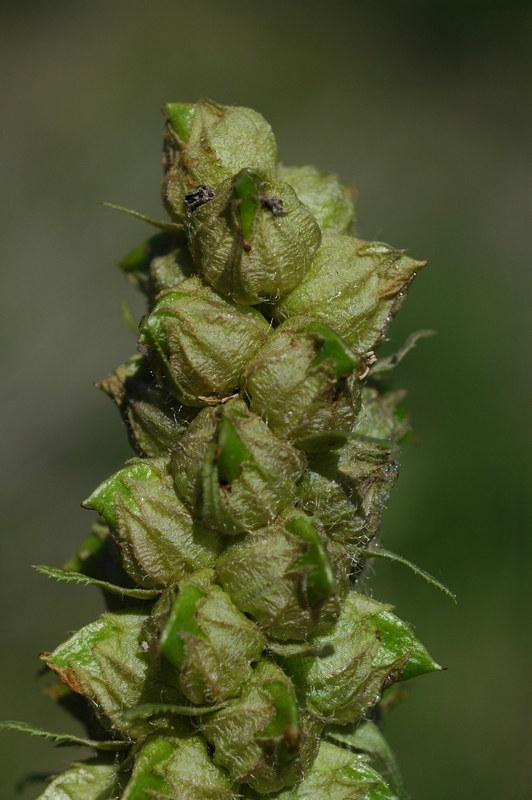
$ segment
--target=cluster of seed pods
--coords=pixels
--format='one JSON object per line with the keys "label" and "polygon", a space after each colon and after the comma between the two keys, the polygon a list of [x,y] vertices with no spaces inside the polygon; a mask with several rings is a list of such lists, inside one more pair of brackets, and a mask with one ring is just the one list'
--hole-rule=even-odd
{"label": "cluster of seed pods", "polygon": [[384,605],[361,593],[357,584],[378,530],[383,502],[398,474],[393,450],[409,431],[399,392],[393,392],[372,368],[377,350],[421,263],[384,244],[359,240],[353,230],[354,205],[344,183],[311,167],[289,168],[279,165],[272,129],[256,111],[204,101],[166,106],[164,201],[172,222],[122,261],[121,268],[146,296],[148,309],[139,326],[139,352],[100,384],[121,411],[136,457],[96,489],[83,505],[97,511],[101,519],[66,568],[102,582],[109,611],[43,658],[61,681],[66,706],[74,698],[95,739],[116,741],[117,749],[64,772],[41,797],[95,798],[223,800],[264,796],[293,800],[393,800],[400,791],[371,764],[377,712],[392,684],[438,668],[407,626]]}

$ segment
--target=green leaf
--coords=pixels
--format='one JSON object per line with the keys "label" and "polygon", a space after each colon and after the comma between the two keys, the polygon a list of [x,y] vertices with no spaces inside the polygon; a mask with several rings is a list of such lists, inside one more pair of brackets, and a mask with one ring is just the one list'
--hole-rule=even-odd
{"label": "green leaf", "polygon": [[199,569],[214,566],[223,544],[218,537],[212,536],[212,531],[200,525],[182,499],[177,496],[167,460],[159,458],[134,461],[103,483],[86,502],[87,506],[96,508],[116,530],[115,538],[120,546],[124,568],[137,585],[147,589],[158,589],[173,585]]}
{"label": "green leaf", "polygon": [[[207,744],[201,736],[197,735],[174,739],[175,751],[163,767],[155,767],[155,773],[163,773],[166,780],[171,787],[170,797],[185,800],[235,800],[236,795],[232,788],[226,773],[213,764],[213,759],[207,748]],[[144,794],[137,800],[145,800]],[[156,794],[153,800],[160,800]],[[129,800],[126,795],[125,800]]]}
{"label": "green leaf", "polygon": [[300,783],[279,793],[278,800],[401,800],[392,791],[381,775],[369,766],[365,757],[323,740],[317,758]]}
{"label": "green leaf", "polygon": [[324,721],[346,724],[353,722],[378,701],[384,683],[395,669],[396,654],[392,656],[383,664],[374,662],[381,645],[376,625],[370,618],[387,607],[351,590],[346,599],[338,621],[334,627],[311,640],[316,648],[332,645],[330,655],[318,659],[308,656],[289,655],[282,658],[283,668],[292,679],[307,709]]}
{"label": "green leaf", "polygon": [[151,664],[150,658],[143,643],[143,626],[147,618],[146,612],[138,609],[105,614],[73,635],[53,652],[44,654],[40,657],[58,676],[61,681],[90,702],[105,727],[110,725],[125,736],[135,738],[150,732],[150,726],[141,720],[128,722],[123,719],[123,710],[147,702],[163,702],[173,703],[182,697],[173,687],[163,685]]}
{"label": "green leaf", "polygon": [[158,650],[163,657],[161,664],[161,673],[165,681],[177,687],[193,705],[208,705],[225,701],[240,694],[243,683],[252,672],[250,663],[258,661],[265,647],[265,639],[258,627],[236,607],[227,593],[217,585],[211,585],[215,576],[214,570],[202,570],[191,576],[190,581],[181,585],[159,640]]}
{"label": "green leaf", "polygon": [[[315,591],[307,584],[314,581],[311,576],[314,571],[316,581],[324,587],[330,586],[331,568],[327,551],[322,552],[323,543],[312,552],[309,564],[300,564],[299,559],[309,552],[309,542],[304,538],[288,530],[285,523],[294,517],[303,517],[302,511],[290,508],[282,512],[273,524],[239,537],[226,547],[217,564],[218,579],[237,607],[251,617],[263,631],[276,640],[298,640],[295,646],[298,653],[307,647],[308,636],[312,632],[329,628],[336,620],[341,607],[338,593],[334,591],[322,597],[323,601],[310,605],[320,597],[310,597]],[[271,642],[272,652],[277,652],[278,642]]]}
{"label": "green leaf", "polygon": [[324,644],[319,647],[314,646],[310,644],[304,644],[297,642],[279,642],[272,639],[268,644],[268,650],[273,654],[284,657],[292,656],[297,657],[303,657],[322,658],[327,657],[333,654],[334,648],[332,644]]}
{"label": "green leaf", "polygon": [[66,582],[74,582],[86,585],[93,585],[103,589],[113,594],[130,597],[142,600],[155,598],[160,595],[160,591],[156,590],[136,588],[129,588],[117,586],[108,582],[96,579],[78,572],[70,571],[66,571],[60,568],[56,568],[45,565],[33,565],[33,568],[39,573],[56,580]]}
{"label": "green leaf", "polygon": [[298,446],[306,452],[311,453],[319,453],[333,449],[338,449],[350,441],[365,443],[376,447],[383,451],[387,451],[391,453],[399,451],[399,446],[390,440],[377,438],[357,433],[352,433],[344,431],[326,431],[309,435],[299,441]]}
{"label": "green leaf", "polygon": [[441,669],[414,635],[410,627],[392,614],[390,608],[352,590],[345,599],[343,609],[335,626],[320,636],[315,636],[311,641],[317,647],[333,644],[332,654],[319,659],[288,654],[280,657],[284,670],[293,680],[299,695],[306,708],[325,722],[343,725],[352,723],[368,712],[379,701],[383,690],[394,682]]}
{"label": "green leaf", "polygon": [[91,528],[91,532],[79,546],[74,553],[61,567],[63,571],[70,572],[79,572],[85,574],[90,574],[90,569],[94,562],[99,562],[104,557],[106,545],[110,534],[108,525],[95,523]]}
{"label": "green leaf", "polygon": [[248,783],[261,794],[267,794],[294,783],[301,775],[300,751],[298,745],[300,730],[296,700],[292,683],[275,663],[263,658],[259,662],[251,677],[243,686],[241,696],[229,702],[227,707],[204,719],[201,729],[207,741],[215,747],[213,759],[214,763],[228,770],[231,780],[237,783]]}
{"label": "green leaf", "polygon": [[341,447],[355,435],[342,431],[323,431],[325,432],[311,433],[297,440],[297,444],[300,449],[309,454],[337,449]]}
{"label": "green leaf", "polygon": [[270,313],[280,322],[294,315],[308,315],[330,325],[361,358],[381,342],[393,317],[406,297],[407,290],[414,276],[426,263],[413,260],[400,251],[378,242],[365,242],[350,236],[328,234],[323,236],[322,244],[304,278],[291,293],[277,303]]}
{"label": "green leaf", "polygon": [[172,398],[168,398],[167,392],[154,381],[152,369],[147,355],[136,354],[96,386],[106,393],[116,404],[125,423],[130,443],[140,457],[158,457],[167,456],[197,413],[197,409],[184,407]]}
{"label": "green leaf", "polygon": [[70,746],[74,745],[90,747],[94,749],[105,751],[123,750],[128,748],[132,745],[132,740],[116,740],[102,741],[89,739],[69,734],[60,734],[44,730],[30,725],[24,722],[14,721],[0,721],[0,729],[7,730],[16,731],[38,737],[48,739],[58,746]]}
{"label": "green leaf", "polygon": [[311,166],[297,167],[287,167],[279,164],[278,177],[293,187],[301,200],[309,209],[319,224],[323,232],[352,233],[354,209],[350,188],[338,179],[336,175],[328,175],[320,173],[316,168]]}
{"label": "green leaf", "polygon": [[[217,457],[217,443],[213,442],[205,449],[201,473],[201,514],[206,523],[221,532],[233,535],[263,527],[271,521],[289,504],[295,493],[295,482],[301,477],[305,464],[302,454],[288,442],[277,438],[266,423],[248,410],[242,400],[230,400],[219,414],[229,416],[243,445],[251,455],[250,459],[242,463],[242,472],[231,484],[230,492],[219,480]],[[237,415],[236,410],[244,412]]]}
{"label": "green leaf", "polygon": [[164,774],[168,760],[173,754],[175,747],[173,739],[166,735],[155,735],[147,740],[136,755],[132,775],[120,800],[145,800],[153,798],[160,800],[167,798],[171,799],[173,795]]}
{"label": "green leaf", "polygon": [[270,325],[257,310],[228,301],[196,277],[191,277],[179,283],[177,287],[163,292],[158,296],[151,313],[141,321],[139,342],[147,347],[155,367],[168,391],[172,392],[182,404],[199,407],[226,401],[238,388],[244,371],[254,355],[270,333]]}
{"label": "green leaf", "polygon": [[343,445],[356,424],[361,386],[353,371],[357,363],[352,352],[330,327],[318,322],[302,325],[308,318],[295,318],[278,327],[252,360],[244,377],[244,387],[253,411],[266,420],[274,433],[281,439],[287,439],[306,452],[326,450]]}
{"label": "green leaf", "polygon": [[263,689],[271,699],[275,713],[265,726],[255,734],[257,742],[263,742],[268,747],[273,748],[275,754],[274,758],[277,765],[289,763],[300,750],[302,735],[299,717],[299,711],[293,687],[282,681],[270,681],[264,684]]}
{"label": "green leaf", "polygon": [[361,434],[354,433],[348,438],[352,441],[370,444],[382,450],[386,450],[390,452],[398,452],[400,449],[397,444],[387,439],[383,439]]}

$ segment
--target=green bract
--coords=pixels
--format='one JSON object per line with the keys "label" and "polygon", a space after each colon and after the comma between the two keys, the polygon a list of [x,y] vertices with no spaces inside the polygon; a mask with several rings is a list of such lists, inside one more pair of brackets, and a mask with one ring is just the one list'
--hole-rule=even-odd
{"label": "green bract", "polygon": [[241,536],[226,547],[216,566],[220,581],[237,606],[252,617],[271,636],[281,639],[305,639],[311,632],[330,627],[335,621],[341,609],[340,595],[345,593],[348,562],[344,552],[343,563],[333,563],[323,538],[312,519],[291,508],[283,512],[272,525]]}
{"label": "green bract", "polygon": [[244,370],[254,353],[263,343],[270,330],[267,320],[254,309],[236,304],[220,296],[209,287],[202,284],[198,278],[192,277],[180,284],[178,289],[171,289],[159,296],[151,313],[141,323],[139,342],[146,346],[161,380],[180,401],[189,406],[201,406],[225,400],[238,390]]}
{"label": "green bract", "polygon": [[184,798],[188,800],[234,800],[234,796],[227,776],[213,765],[208,752],[206,742],[199,736],[191,733],[179,735],[175,731],[162,729],[159,733],[148,738],[136,756],[133,772],[124,792],[120,797],[124,800],[139,800],[173,798]]}
{"label": "green bract", "polygon": [[327,742],[323,742],[313,766],[303,781],[293,789],[279,793],[280,800],[321,800],[325,797],[329,800],[387,800],[399,800],[382,777],[370,767],[364,757],[332,745]]}
{"label": "green bract", "polygon": [[[119,267],[145,297],[148,308],[138,327],[138,352],[98,385],[118,406],[136,457],[104,482],[83,503],[102,517],[62,569],[39,566],[38,571],[61,580],[92,584],[103,590],[107,611],[42,658],[59,682],[49,692],[87,728],[87,738],[49,733],[21,723],[2,723],[58,742],[90,746],[97,755],[68,769],[45,788],[40,800],[275,800],[407,800],[396,765],[377,726],[391,703],[386,698],[393,683],[440,669],[404,622],[387,606],[362,594],[359,579],[369,558],[380,556],[405,561],[376,545],[383,505],[397,477],[397,446],[411,434],[401,391],[392,390],[387,374],[426,331],[413,334],[395,355],[376,361],[375,353],[422,262],[386,245],[354,238],[351,192],[342,182],[311,167],[278,167],[275,138],[267,122],[253,110],[205,101],[166,104],[164,201],[173,221],[154,225],[163,230],[125,256]],[[137,325],[127,308],[123,316],[134,331]]]}
{"label": "green bract", "polygon": [[141,718],[130,720],[124,719],[123,710],[145,702],[174,702],[179,696],[175,689],[162,683],[151,666],[149,655],[140,647],[141,631],[147,615],[144,611],[130,610],[116,614],[104,614],[99,620],[84,627],[51,653],[45,653],[40,657],[56,674],[61,682],[77,693],[81,694],[90,702],[102,725],[124,738],[138,738],[150,732],[151,728],[149,721]]}
{"label": "green bract", "polygon": [[262,175],[245,169],[216,188],[212,199],[190,212],[187,224],[192,252],[198,271],[218,292],[240,303],[257,304],[265,300],[275,300],[287,294],[299,285],[310,266],[321,241],[319,225],[288,184],[265,179]]}
{"label": "green bract", "polygon": [[127,572],[141,587],[163,587],[174,584],[190,573],[203,567],[213,566],[223,546],[222,538],[197,522],[175,492],[168,462],[163,459],[142,459],[131,463],[106,481],[85,501],[84,505],[97,510],[114,529],[115,536],[122,551],[123,563]]}
{"label": "green bract", "polygon": [[135,355],[98,385],[116,404],[126,425],[130,443],[140,457],[154,457],[168,454],[197,413],[197,409],[186,407],[179,403],[162,388],[155,379],[147,356]]}
{"label": "green bract", "polygon": [[272,312],[275,319],[282,320],[295,314],[307,314],[331,325],[346,341],[358,355],[362,356],[381,342],[393,317],[406,297],[406,291],[415,274],[426,262],[415,261],[400,251],[378,242],[371,243],[350,237],[330,234],[324,237],[319,251],[305,278],[295,290],[275,306]]}
{"label": "green bract", "polygon": [[237,784],[246,783],[261,794],[292,784],[302,777],[303,734],[294,689],[290,680],[277,665],[265,658],[258,663],[253,675],[242,687],[241,698],[228,702],[227,707],[209,716],[202,726],[202,731],[206,738],[214,747],[214,762],[226,769]]}
{"label": "green bract", "polygon": [[199,705],[214,704],[239,695],[243,681],[252,674],[251,663],[259,660],[266,643],[258,628],[234,605],[229,596],[220,587],[211,583],[216,577],[214,572],[203,571],[181,585],[158,639],[157,647],[165,668],[164,673],[167,680],[175,684],[191,702]]}
{"label": "green bract", "polygon": [[113,763],[102,763],[94,758],[83,763],[73,765],[49,784],[44,792],[39,796],[41,800],[87,800],[110,800],[114,797],[124,796],[120,794],[123,787],[119,771]]}
{"label": "green bract", "polygon": [[283,661],[284,668],[292,678],[306,708],[324,721],[345,724],[354,722],[377,703],[384,688],[401,678],[406,673],[407,677],[440,669],[405,625],[391,614],[386,607],[352,591],[347,597],[340,617],[333,629],[313,640],[316,651],[328,644],[333,652],[319,659],[307,654],[286,657]]}
{"label": "green bract", "polygon": [[[288,439],[303,450],[321,449],[315,440],[319,434],[350,431],[354,426],[359,407],[360,385],[356,373],[360,366],[359,361],[341,338],[329,326],[319,322],[304,324],[307,320],[294,318],[278,328],[252,360],[244,376],[244,386],[250,398],[251,409],[266,418],[270,428],[280,437]],[[323,449],[328,449],[330,443],[323,437]]]}
{"label": "green bract", "polygon": [[204,98],[194,105],[167,103],[164,108],[168,119],[166,134],[166,160],[165,193],[170,211],[178,218],[185,216],[192,203],[184,198],[203,185],[216,186],[242,169],[249,168],[270,177],[274,177],[277,160],[277,148],[274,135],[269,125],[259,113],[247,108],[222,106]]}
{"label": "green bract", "polygon": [[242,400],[234,400],[215,409],[204,409],[189,427],[174,452],[172,462],[175,484],[180,494],[204,522],[222,533],[235,534],[261,527],[272,521],[295,497],[296,483],[305,468],[305,458],[290,443],[276,438],[265,422],[249,411]]}
{"label": "green bract", "polygon": [[307,206],[319,224],[322,232],[348,233],[352,231],[354,216],[354,205],[351,198],[351,188],[339,180],[336,176],[323,174],[311,166],[297,168],[280,165],[278,169],[278,177],[293,187],[301,201]]}

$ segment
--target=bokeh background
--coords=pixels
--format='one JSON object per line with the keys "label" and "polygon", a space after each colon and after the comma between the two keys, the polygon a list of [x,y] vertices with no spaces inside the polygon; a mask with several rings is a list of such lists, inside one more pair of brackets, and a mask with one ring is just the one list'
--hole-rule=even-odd
{"label": "bokeh background", "polygon": [[[0,75],[2,412],[1,635],[0,718],[21,719],[58,731],[78,728],[41,693],[38,656],[103,609],[96,589],[57,585],[31,571],[30,563],[62,564],[84,536],[93,517],[78,503],[131,455],[115,408],[91,386],[135,351],[135,340],[119,319],[119,302],[126,298],[140,315],[142,306],[112,264],[151,233],[145,224],[96,205],[101,198],[158,216],[163,101],[193,101],[203,95],[227,104],[249,105],[264,113],[277,134],[281,159],[287,164],[313,163],[359,186],[358,231],[363,238],[384,240],[429,261],[390,332],[390,347],[397,346],[412,329],[435,327],[438,337],[422,341],[396,371],[396,384],[409,388],[409,405],[419,444],[403,450],[400,482],[390,497],[382,531],[383,542],[443,579],[458,595],[457,606],[399,565],[376,564],[373,591],[377,599],[392,601],[448,672],[415,681],[408,701],[392,714],[386,727],[414,800],[521,800],[532,797],[532,779],[526,756],[530,738],[530,609],[527,605],[530,518],[526,520],[526,428],[523,409],[529,366],[523,334],[530,315],[532,3],[513,0],[323,0],[250,2],[245,0],[4,0],[0,14]],[[12,733],[0,733],[0,797],[11,800],[21,775],[58,770],[80,754]],[[32,783],[21,797],[34,798],[40,789]]]}

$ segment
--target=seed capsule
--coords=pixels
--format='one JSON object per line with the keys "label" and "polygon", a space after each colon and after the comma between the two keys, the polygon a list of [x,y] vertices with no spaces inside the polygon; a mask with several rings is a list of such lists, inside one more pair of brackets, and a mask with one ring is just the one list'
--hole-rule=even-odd
{"label": "seed capsule", "polygon": [[180,585],[179,589],[159,637],[158,651],[162,664],[162,673],[165,681],[178,687],[191,702],[200,705],[220,702],[239,695],[244,681],[251,675],[251,663],[258,661],[267,643],[256,625],[237,609],[226,592],[213,583],[214,575],[212,571],[204,570]]}
{"label": "seed capsule", "polygon": [[227,546],[217,563],[216,569],[221,583],[240,610],[251,616],[268,635],[283,640],[289,639],[300,640],[315,632],[328,628],[335,622],[340,612],[342,595],[347,591],[347,572],[331,558],[328,547],[312,519],[290,507],[281,513],[272,525],[243,535]]}
{"label": "seed capsule", "polygon": [[[412,633],[411,629],[391,614],[388,607],[352,591],[347,597],[338,621],[332,630],[311,640],[315,647],[332,646],[332,653],[317,659],[305,655],[282,658],[284,669],[292,678],[300,697],[307,709],[325,721],[346,724],[355,721],[377,702],[383,689],[400,679],[440,669]],[[411,660],[414,665],[409,669],[408,665]]]}
{"label": "seed capsule", "polygon": [[128,737],[137,738],[151,733],[151,725],[147,720],[140,718],[129,720],[123,717],[123,710],[136,706],[140,703],[179,703],[179,692],[175,689],[161,684],[150,662],[149,655],[143,652],[139,645],[141,630],[146,618],[146,613],[138,610],[127,610],[120,613],[106,613],[97,620],[82,628],[51,653],[45,653],[40,657],[56,674],[60,681],[77,693],[85,696],[93,706],[98,718],[104,727],[110,727]]}
{"label": "seed capsule", "polygon": [[351,234],[354,216],[354,206],[350,187],[341,181],[334,175],[325,175],[312,166],[299,167],[287,167],[280,165],[277,172],[278,179],[290,184],[297,194],[299,198],[306,206],[318,222],[322,231],[328,233]]}
{"label": "seed capsule", "polygon": [[256,351],[264,342],[270,331],[269,325],[262,315],[254,309],[236,304],[223,298],[208,286],[203,286],[198,278],[190,278],[179,286],[160,295],[152,311],[141,323],[139,342],[147,347],[154,366],[179,401],[190,406],[203,406],[224,401],[238,389],[244,370]]}
{"label": "seed capsule", "polygon": [[247,168],[217,187],[215,197],[191,212],[187,224],[191,250],[197,269],[217,291],[237,302],[254,305],[266,300],[276,300],[290,292],[299,284],[308,270],[321,241],[321,233],[317,222],[287,183],[269,180]]}
{"label": "seed capsule", "polygon": [[165,179],[163,187],[163,196],[171,213],[179,219],[185,219],[188,211],[185,196],[202,186],[215,187],[244,168],[250,168],[269,177],[274,178],[277,160],[277,147],[271,127],[261,115],[249,108],[224,106],[205,99],[193,104],[167,104],[163,107],[168,119],[165,140]]}
{"label": "seed capsule", "polygon": [[[333,329],[321,322],[303,323],[307,320],[297,317],[289,320],[274,332],[250,363],[244,377],[244,386],[250,397],[252,410],[268,421],[269,426],[277,436],[288,439],[303,450],[328,449],[329,443],[326,434],[330,432],[348,432],[353,429],[359,407],[360,387],[356,374],[360,363],[352,351]],[[339,437],[338,446],[343,442]]]}
{"label": "seed capsule", "polygon": [[114,529],[124,560],[124,567],[130,576],[140,585],[148,588],[172,585],[198,569],[213,566],[223,546],[222,538],[195,521],[188,510],[175,492],[171,475],[168,471],[168,462],[163,459],[146,459],[133,461],[98,487],[83,505],[98,511]]}
{"label": "seed capsule", "polygon": [[275,319],[281,321],[291,316],[300,314],[312,316],[332,326],[359,357],[374,349],[383,338],[391,320],[405,299],[407,289],[416,273],[426,262],[415,261],[387,245],[376,242],[369,243],[351,237],[330,234],[324,237],[320,248],[306,276],[297,288],[273,308],[271,312]]}
{"label": "seed capsule", "polygon": [[258,664],[252,676],[245,684],[240,699],[229,701],[225,708],[205,718],[202,725],[203,736],[215,747],[213,762],[228,770],[231,780],[237,783],[247,783],[258,793],[268,793],[294,783],[302,776],[302,763],[300,754],[303,737],[297,703],[292,683],[278,666],[264,657]]}
{"label": "seed capsule", "polygon": [[362,439],[354,439],[335,452],[314,454],[310,459],[309,468],[298,484],[296,503],[308,514],[316,517],[329,537],[348,545],[367,546],[378,532],[384,500],[397,478],[398,464],[393,460],[391,449],[384,444]]}
{"label": "seed capsule", "polygon": [[114,400],[126,425],[131,447],[142,457],[155,457],[167,455],[198,412],[198,408],[191,408],[178,403],[172,395],[159,385],[152,370],[147,356],[135,355],[97,385]]}
{"label": "seed capsule", "polygon": [[198,415],[181,439],[172,456],[172,468],[177,489],[186,502],[194,508],[204,523],[223,533],[235,534],[261,527],[273,521],[280,511],[290,503],[295,495],[295,484],[304,470],[305,462],[303,455],[287,442],[277,438],[260,418],[250,412],[243,400],[233,400],[215,409],[206,409]]}

